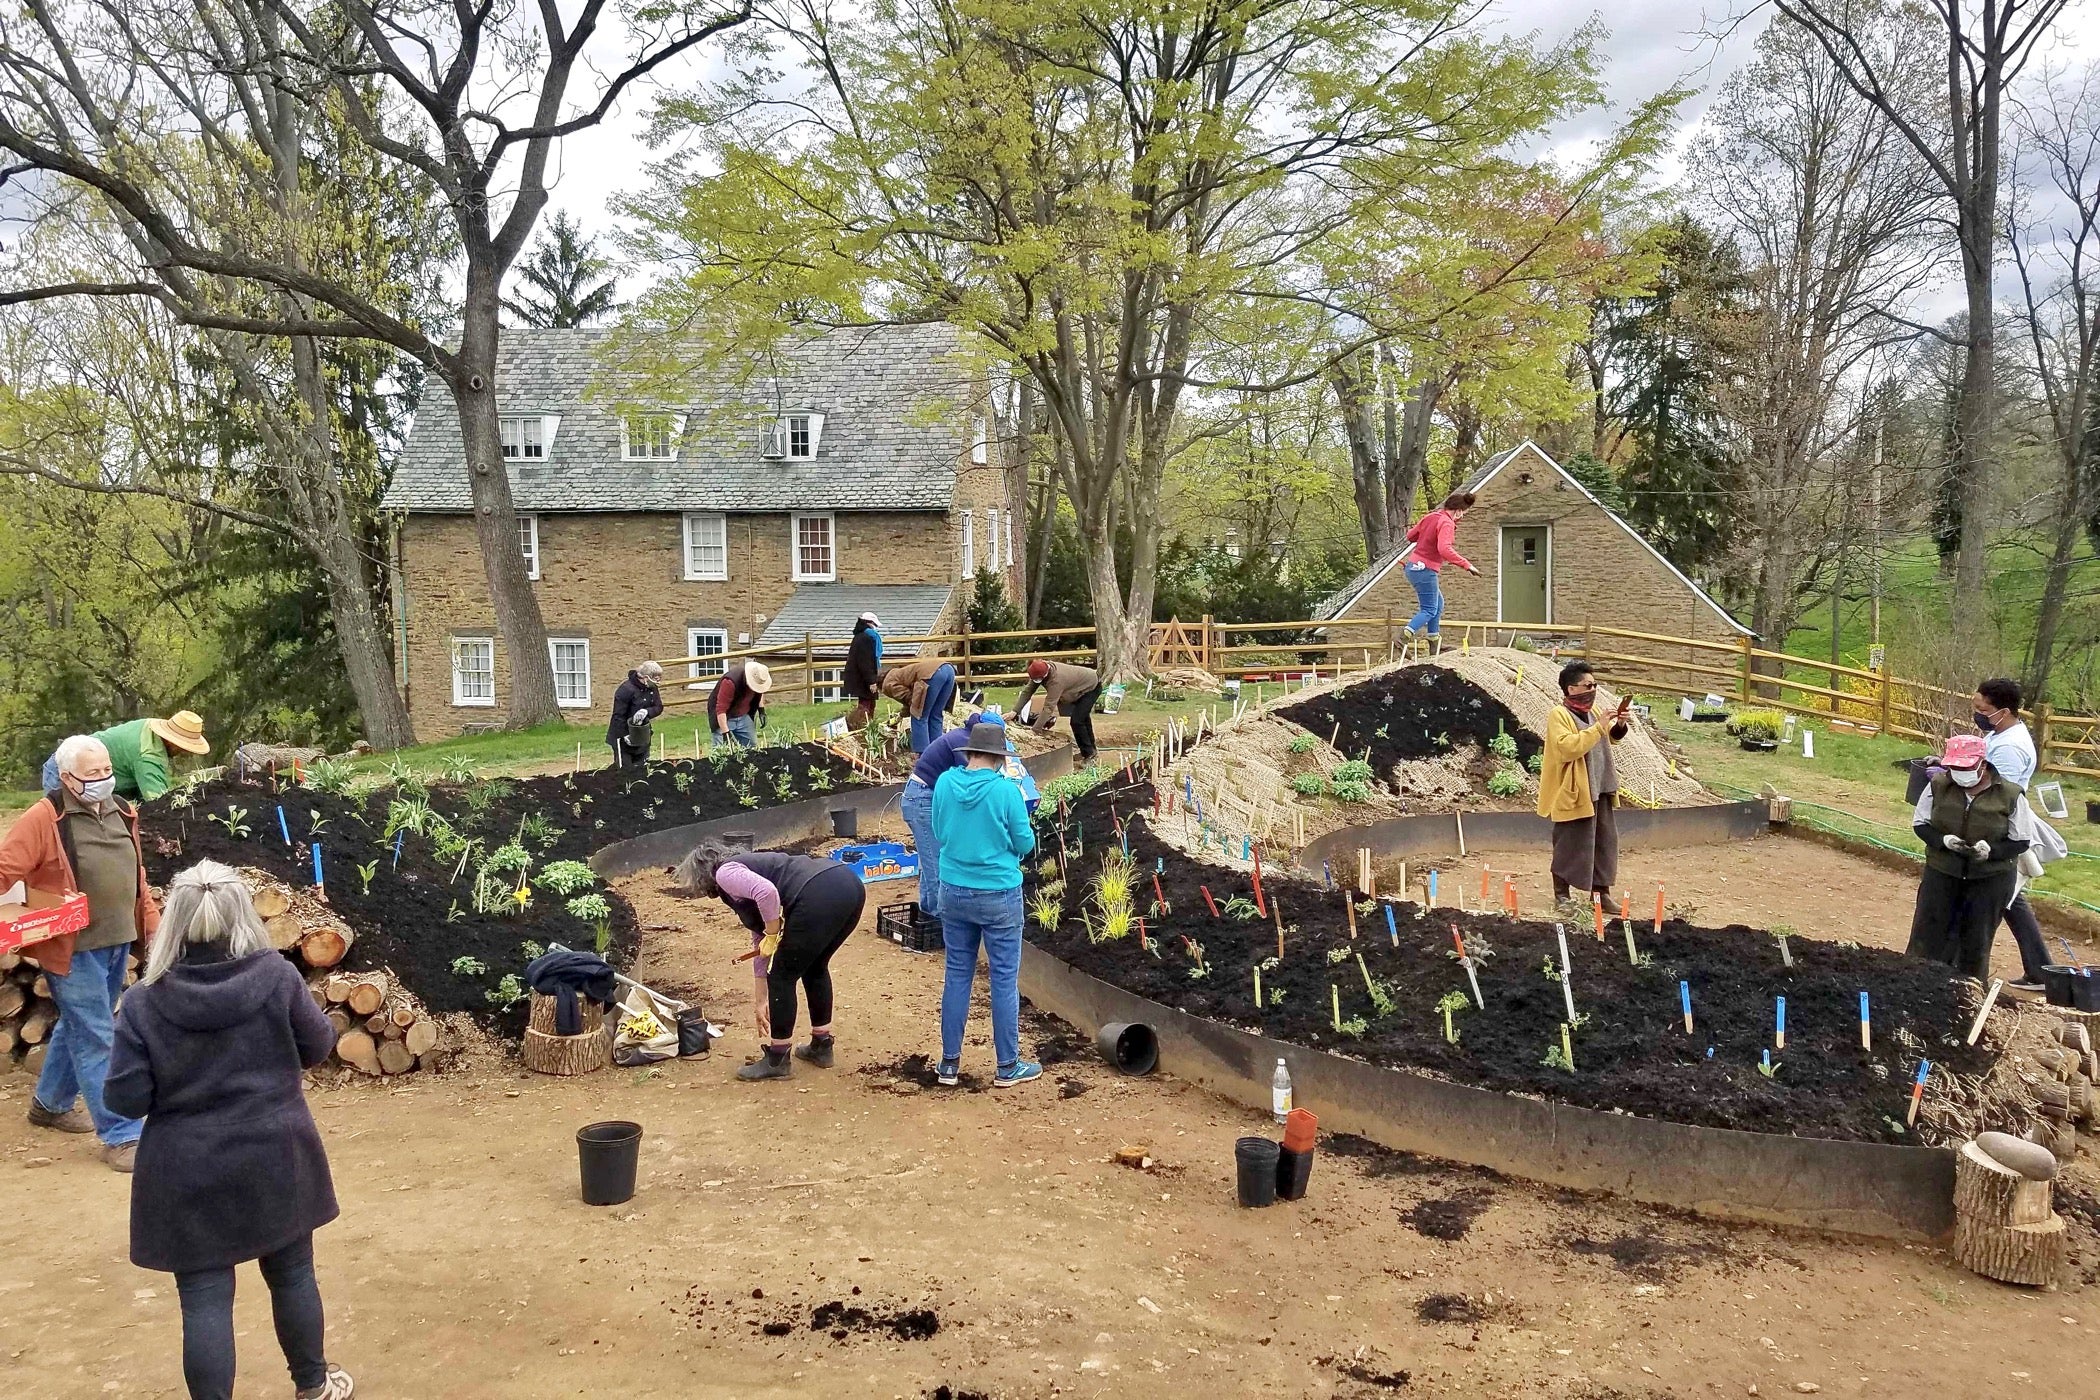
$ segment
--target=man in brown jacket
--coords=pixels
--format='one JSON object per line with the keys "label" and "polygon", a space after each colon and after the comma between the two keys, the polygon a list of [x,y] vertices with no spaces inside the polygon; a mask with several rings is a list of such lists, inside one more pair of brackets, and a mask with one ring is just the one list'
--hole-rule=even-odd
{"label": "man in brown jacket", "polygon": [[1029,722],[1038,731],[1049,733],[1059,713],[1069,716],[1079,763],[1091,763],[1097,753],[1091,718],[1103,685],[1095,669],[1066,663],[1038,660],[1030,662],[1027,672],[1029,681],[1016,700],[1016,715],[1026,708],[1039,688],[1043,694]]}
{"label": "man in brown jacket", "polygon": [[945,732],[945,718],[953,712],[957,695],[956,674],[953,662],[946,658],[923,655],[909,662],[901,662],[882,671],[878,679],[879,692],[905,706],[910,722],[911,748],[914,753],[923,753],[931,742]]}
{"label": "man in brown jacket", "polygon": [[160,919],[143,866],[136,809],[113,795],[113,767],[106,747],[92,736],[76,735],[61,743],[57,753],[60,787],[29,808],[0,839],[0,891],[20,881],[40,890],[87,895],[90,921],[81,931],[33,944],[24,953],[42,969],[60,1013],[27,1114],[32,1124],[65,1132],[98,1134],[105,1162],[120,1172],[130,1172],[143,1122],[110,1111],[102,1096],[113,1043],[115,1008],[125,984],[130,953],[153,935]]}

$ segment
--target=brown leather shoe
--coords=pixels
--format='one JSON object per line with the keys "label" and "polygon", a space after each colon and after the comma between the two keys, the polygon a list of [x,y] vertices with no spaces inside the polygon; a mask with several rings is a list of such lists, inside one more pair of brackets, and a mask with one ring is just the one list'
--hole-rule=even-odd
{"label": "brown leather shoe", "polygon": [[136,1142],[119,1145],[105,1145],[101,1152],[103,1160],[115,1171],[125,1174],[130,1174],[134,1171],[136,1154]]}
{"label": "brown leather shoe", "polygon": [[83,1103],[77,1103],[64,1113],[57,1113],[43,1106],[32,1096],[28,1113],[28,1119],[31,1125],[67,1133],[82,1134],[93,1133],[94,1127],[91,1115]]}

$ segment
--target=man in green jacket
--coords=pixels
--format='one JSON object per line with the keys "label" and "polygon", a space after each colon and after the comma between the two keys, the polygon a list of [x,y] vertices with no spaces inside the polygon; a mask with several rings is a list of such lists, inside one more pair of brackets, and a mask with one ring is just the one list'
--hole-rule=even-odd
{"label": "man in green jacket", "polygon": [[[91,737],[101,742],[108,752],[116,782],[115,793],[136,802],[154,800],[172,788],[167,747],[202,756],[210,751],[201,719],[195,712],[179,711],[169,719],[139,718],[94,733]],[[43,765],[43,789],[50,793],[60,788],[56,754]]]}

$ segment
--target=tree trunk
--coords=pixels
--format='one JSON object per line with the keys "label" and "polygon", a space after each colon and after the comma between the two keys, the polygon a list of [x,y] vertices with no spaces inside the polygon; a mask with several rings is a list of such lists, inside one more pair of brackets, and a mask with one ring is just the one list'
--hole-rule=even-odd
{"label": "tree trunk", "polygon": [[1436,376],[1427,376],[1415,386],[1406,400],[1397,443],[1389,453],[1386,465],[1386,503],[1387,535],[1382,554],[1400,547],[1413,516],[1416,497],[1423,480],[1434,415],[1444,389],[1444,381]]}
{"label": "tree trunk", "polygon": [[1353,491],[1368,561],[1376,561],[1386,551],[1388,535],[1386,492],[1369,398],[1359,367],[1369,358],[1366,352],[1337,362],[1329,373],[1349,447]]}
{"label": "tree trunk", "polygon": [[[1031,572],[1025,615],[1027,625],[1033,627],[1040,624],[1042,605],[1046,589],[1048,567],[1055,536],[1060,476],[1054,466],[1046,472],[1039,519],[1035,523],[1035,545],[1028,560]],[[1063,451],[1060,443],[1056,450]]]}
{"label": "tree trunk", "polygon": [[501,451],[495,368],[498,337],[498,288],[494,277],[470,265],[460,348],[440,369],[457,405],[477,541],[482,556],[498,634],[509,647],[509,724],[515,729],[559,721],[546,629],[519,544],[515,510]]}
{"label": "tree trunk", "polygon": [[[2052,667],[2055,638],[2061,622],[2073,559],[2084,524],[2084,511],[2069,508],[2071,501],[2057,518],[2056,536],[2047,568],[2047,578],[2040,602],[2028,662],[2025,693],[2030,703],[2038,705],[2046,701]],[[2083,493],[2072,492],[2074,499]]]}
{"label": "tree trunk", "polygon": [[1957,406],[1960,441],[1959,473],[1962,529],[1956,564],[1953,606],[1954,632],[1966,655],[1985,665],[1995,650],[1994,617],[1985,581],[1994,485],[1995,336],[1992,273],[1997,155],[1995,121],[1991,122],[1991,145],[1980,155],[1985,168],[1974,172],[1975,192],[1962,211],[1961,241],[1968,312],[1965,356]]}

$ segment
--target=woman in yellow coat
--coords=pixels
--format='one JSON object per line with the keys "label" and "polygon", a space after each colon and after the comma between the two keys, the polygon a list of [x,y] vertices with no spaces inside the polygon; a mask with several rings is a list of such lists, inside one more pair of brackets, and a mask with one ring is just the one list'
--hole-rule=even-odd
{"label": "woman in yellow coat", "polygon": [[1580,660],[1567,663],[1558,677],[1564,700],[1549,713],[1539,783],[1538,814],[1553,821],[1551,873],[1557,902],[1569,900],[1573,889],[1609,901],[1610,887],[1616,880],[1617,848],[1615,813],[1618,785],[1611,747],[1630,731],[1630,700],[1622,698],[1616,710],[1600,719],[1594,714],[1597,686],[1591,666]]}

